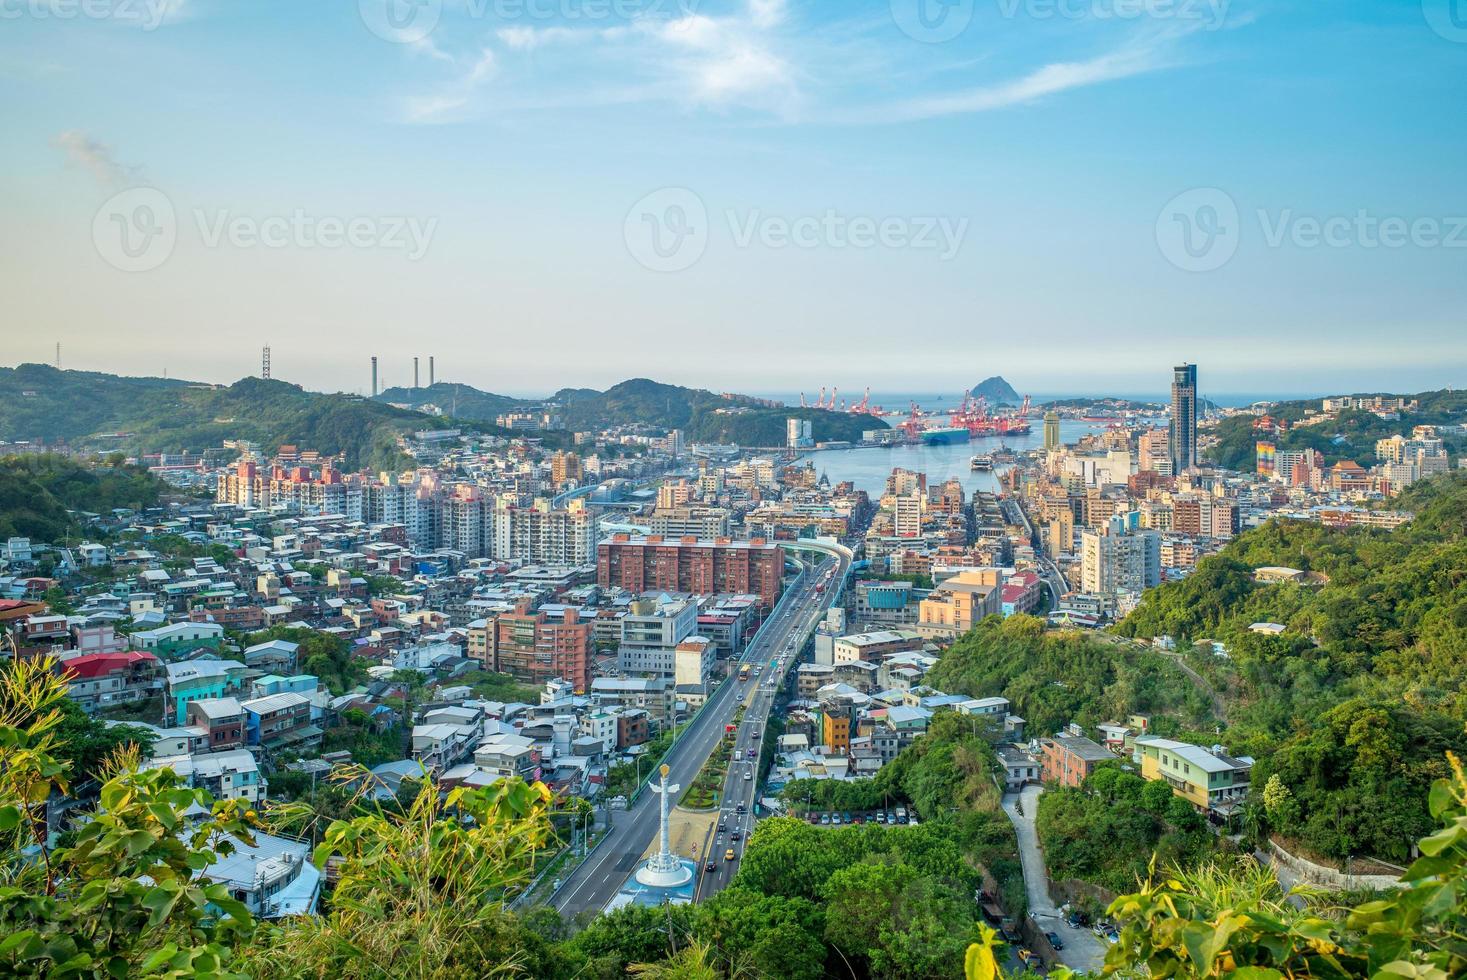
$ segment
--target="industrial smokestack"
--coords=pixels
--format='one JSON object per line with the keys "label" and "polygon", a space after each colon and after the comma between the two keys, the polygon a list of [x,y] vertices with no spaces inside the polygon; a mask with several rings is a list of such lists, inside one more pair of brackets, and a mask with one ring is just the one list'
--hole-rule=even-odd
{"label": "industrial smokestack", "polygon": [[375,356],[371,356],[371,395],[375,398],[378,394],[379,389],[378,384],[378,358]]}
{"label": "industrial smokestack", "polygon": [[415,390],[420,387],[419,380],[419,359],[416,355],[413,359],[413,386]]}
{"label": "industrial smokestack", "polygon": [[429,387],[431,388],[435,382],[435,360],[434,356],[430,355],[429,360]]}

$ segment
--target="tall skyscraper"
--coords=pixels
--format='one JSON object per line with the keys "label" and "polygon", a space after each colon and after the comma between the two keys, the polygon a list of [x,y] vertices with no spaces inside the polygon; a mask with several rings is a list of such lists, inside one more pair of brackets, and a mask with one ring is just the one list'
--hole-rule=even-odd
{"label": "tall skyscraper", "polygon": [[1197,417],[1197,398],[1196,365],[1184,364],[1174,368],[1174,378],[1171,388],[1169,447],[1173,474],[1180,474],[1197,464],[1196,439]]}
{"label": "tall skyscraper", "polygon": [[1043,443],[1045,451],[1054,451],[1061,448],[1060,425],[1059,415],[1052,410],[1045,413],[1043,420]]}

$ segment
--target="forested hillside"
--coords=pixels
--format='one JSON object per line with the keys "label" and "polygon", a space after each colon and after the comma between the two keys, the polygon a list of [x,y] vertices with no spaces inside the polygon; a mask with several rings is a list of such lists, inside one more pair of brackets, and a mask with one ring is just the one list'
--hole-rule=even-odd
{"label": "forested hillside", "polygon": [[[1402,861],[1410,842],[1430,825],[1421,793],[1445,773],[1444,750],[1466,748],[1467,700],[1461,685],[1467,674],[1467,480],[1457,473],[1416,487],[1398,505],[1416,511],[1416,519],[1396,530],[1332,529],[1308,522],[1276,521],[1243,535],[1185,579],[1148,592],[1139,608],[1116,628],[1122,635],[1144,638],[1171,634],[1183,648],[1203,637],[1225,643],[1227,659],[1196,651],[1191,661],[1223,690],[1229,703],[1226,739],[1232,751],[1259,757],[1253,781],[1260,790],[1275,773],[1284,789],[1273,792],[1269,818],[1277,830],[1328,856],[1368,853]],[[1254,568],[1282,564],[1327,575],[1326,585],[1255,584]],[[1249,630],[1259,621],[1283,624],[1285,631],[1275,636]]]}
{"label": "forested hillside", "polygon": [[1014,616],[1001,620],[991,617],[957,640],[927,676],[924,682],[942,691],[978,697],[1005,696],[1012,702],[1014,712],[1027,720],[1034,734],[1050,734],[1072,721],[1086,726],[1122,719],[1131,712],[1170,713],[1193,724],[1205,724],[1210,716],[1210,701],[1167,656],[1149,650],[1112,646],[1077,631],[1045,632],[1043,620],[1027,616]]}
{"label": "forested hillside", "polygon": [[[1375,441],[1397,434],[1408,435],[1415,425],[1459,425],[1467,416],[1467,392],[1443,390],[1408,396],[1419,400],[1420,410],[1392,422],[1367,411],[1344,411],[1334,420],[1314,425],[1292,428],[1271,440],[1282,450],[1317,450],[1323,454],[1328,465],[1346,459],[1366,464],[1373,460]],[[1222,419],[1214,431],[1217,441],[1209,453],[1211,460],[1226,469],[1252,471],[1256,465],[1256,443],[1260,438],[1253,430],[1254,417],[1244,415]],[[1320,399],[1282,402],[1270,410],[1273,417],[1293,424],[1305,418],[1306,410],[1319,410]],[[1463,446],[1462,439],[1447,434],[1444,439],[1456,454]]]}
{"label": "forested hillside", "polygon": [[166,486],[141,467],[123,465],[119,460],[91,467],[59,455],[0,456],[0,539],[16,536],[28,537],[40,542],[55,542],[80,531],[80,524],[67,512],[76,510],[103,513],[115,508],[139,509],[156,505]]}
{"label": "forested hillside", "polygon": [[27,364],[13,369],[0,367],[0,440],[63,440],[79,448],[125,452],[198,450],[220,444],[226,437],[256,441],[268,450],[288,442],[328,454],[345,453],[348,466],[390,466],[401,461],[395,441],[398,433],[450,424],[433,418],[349,395],[315,393],[282,381],[245,378],[227,387],[150,378],[132,378],[88,372],[62,371],[45,365]]}
{"label": "forested hillside", "polygon": [[646,379],[631,379],[602,392],[574,389],[558,392],[554,400],[562,405],[561,414],[568,428],[583,429],[622,424],[644,424],[665,428],[681,428],[690,441],[729,443],[752,446],[776,446],[784,444],[786,419],[796,417],[811,420],[815,440],[859,441],[863,430],[885,428],[887,423],[873,416],[799,408],[772,408],[757,399],[735,395],[728,397],[709,391],[659,383]]}

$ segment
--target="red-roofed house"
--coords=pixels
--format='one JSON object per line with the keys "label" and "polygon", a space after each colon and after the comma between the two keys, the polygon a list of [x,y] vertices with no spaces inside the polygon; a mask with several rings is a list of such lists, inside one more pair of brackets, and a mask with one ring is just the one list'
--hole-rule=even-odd
{"label": "red-roofed house", "polygon": [[69,681],[69,695],[84,711],[93,712],[100,709],[142,701],[161,689],[161,672],[158,660],[152,654],[139,652],[90,654],[72,658],[61,666]]}
{"label": "red-roofed house", "polygon": [[1039,576],[1032,572],[1020,572],[1006,577],[1002,587],[1001,600],[1002,613],[1005,617],[1016,614],[1028,613],[1038,606],[1041,596],[1041,588]]}

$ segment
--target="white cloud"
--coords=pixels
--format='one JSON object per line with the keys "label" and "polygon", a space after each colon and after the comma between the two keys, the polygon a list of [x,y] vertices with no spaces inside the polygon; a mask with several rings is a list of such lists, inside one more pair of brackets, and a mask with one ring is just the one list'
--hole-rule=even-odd
{"label": "white cloud", "polygon": [[893,103],[846,110],[836,115],[832,121],[851,123],[897,123],[991,111],[1028,103],[1071,90],[1176,67],[1183,62],[1172,49],[1172,41],[1192,30],[1169,31],[1134,40],[1123,47],[1084,61],[1049,63],[1017,78],[940,95],[924,96]]}
{"label": "white cloud", "polygon": [[786,14],[786,0],[748,0],[750,18],[754,26],[761,29],[766,29],[777,26],[784,21]]}
{"label": "white cloud", "polygon": [[408,120],[414,122],[435,122],[466,106],[483,83],[495,76],[497,69],[497,60],[493,50],[485,46],[480,52],[476,60],[456,79],[439,93],[407,99],[405,109]]}

